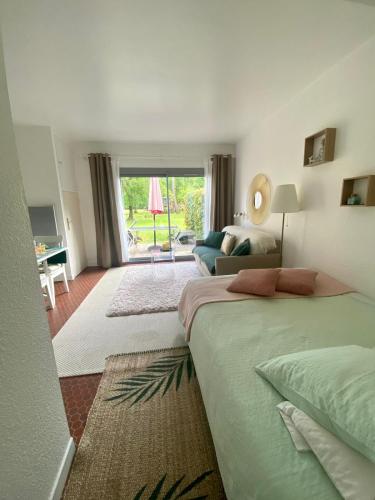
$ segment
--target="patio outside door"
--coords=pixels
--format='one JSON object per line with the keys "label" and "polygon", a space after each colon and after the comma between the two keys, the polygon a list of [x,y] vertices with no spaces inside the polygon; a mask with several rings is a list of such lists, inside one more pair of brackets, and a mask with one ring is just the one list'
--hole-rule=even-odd
{"label": "patio outside door", "polygon": [[132,170],[125,169],[121,173],[121,180],[124,210],[124,216],[126,223],[129,261],[149,261],[154,252],[160,253],[160,257],[168,259],[168,254],[173,254],[176,259],[186,259],[193,258],[192,252],[196,239],[203,238],[205,198],[205,181],[203,169],[191,169],[187,172],[182,169],[174,169],[170,172],[161,173],[158,169],[149,170],[143,169]]}

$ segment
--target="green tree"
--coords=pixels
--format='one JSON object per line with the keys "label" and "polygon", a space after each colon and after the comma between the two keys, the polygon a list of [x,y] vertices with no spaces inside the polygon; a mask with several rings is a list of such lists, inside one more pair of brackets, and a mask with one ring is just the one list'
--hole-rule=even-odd
{"label": "green tree", "polygon": [[[169,182],[167,191],[167,181],[164,177],[159,179],[162,197],[165,203],[167,198],[167,192],[169,192],[170,206],[171,213],[180,213],[190,202],[189,196],[200,190],[203,197],[204,183],[204,177],[174,177],[168,179]],[[121,179],[124,209],[128,210],[128,220],[133,222],[135,213],[139,210],[147,210],[149,192],[150,178],[144,177],[125,177]],[[196,214],[193,224],[187,226],[196,231],[199,226],[198,219],[198,214]],[[203,212],[203,200],[202,202],[202,214]],[[185,218],[191,216],[185,214]],[[167,211],[166,204],[165,211]]]}
{"label": "green tree", "polygon": [[133,221],[134,217],[134,211],[138,209],[146,209],[148,201],[149,179],[142,177],[123,177],[121,180],[122,185],[123,203],[124,207],[129,210],[129,220]]}
{"label": "green tree", "polygon": [[196,238],[203,238],[204,205],[204,188],[199,188],[194,191],[187,193],[185,200],[185,223],[187,228],[194,230]]}

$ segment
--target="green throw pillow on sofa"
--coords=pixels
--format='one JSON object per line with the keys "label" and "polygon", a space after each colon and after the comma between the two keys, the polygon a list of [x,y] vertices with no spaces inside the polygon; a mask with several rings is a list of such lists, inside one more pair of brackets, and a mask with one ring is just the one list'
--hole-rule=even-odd
{"label": "green throw pillow on sofa", "polygon": [[209,231],[208,235],[204,241],[202,245],[206,246],[219,249],[221,248],[221,245],[226,233],[225,232],[221,232]]}
{"label": "green throw pillow on sofa", "polygon": [[273,385],[280,394],[318,423],[354,449],[365,456],[371,461],[375,463],[375,350],[355,345],[347,345],[293,353],[278,357],[258,364],[255,369],[257,373]]}
{"label": "green throw pillow on sofa", "polygon": [[240,256],[249,255],[251,250],[251,246],[249,238],[248,238],[234,248],[230,255],[233,256]]}

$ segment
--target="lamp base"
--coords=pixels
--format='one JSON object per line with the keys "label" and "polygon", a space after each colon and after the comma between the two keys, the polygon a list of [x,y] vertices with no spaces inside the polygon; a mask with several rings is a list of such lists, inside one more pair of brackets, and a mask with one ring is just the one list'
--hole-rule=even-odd
{"label": "lamp base", "polygon": [[280,267],[283,267],[283,245],[284,233],[285,217],[285,213],[283,213],[282,222],[281,240],[280,249]]}

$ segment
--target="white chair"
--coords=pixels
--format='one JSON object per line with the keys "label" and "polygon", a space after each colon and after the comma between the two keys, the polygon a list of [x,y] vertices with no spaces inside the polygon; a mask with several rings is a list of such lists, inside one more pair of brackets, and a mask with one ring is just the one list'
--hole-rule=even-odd
{"label": "white chair", "polygon": [[51,279],[44,273],[40,273],[40,279],[41,287],[45,295],[46,295],[49,308],[53,309],[55,306],[55,297],[54,288]]}
{"label": "white chair", "polygon": [[[47,267],[45,268],[44,266],[40,268],[40,272],[47,274],[51,281],[52,286],[55,278],[62,277],[64,284],[64,290],[69,293],[69,287],[65,267],[65,262],[63,262],[64,258],[66,262],[63,252],[59,260],[59,254],[47,260],[54,260],[57,262],[52,264],[47,262]],[[34,236],[34,240],[38,243],[46,244],[49,247],[59,247],[63,246],[63,238],[60,234],[55,236]]]}
{"label": "white chair", "polygon": [[188,242],[189,240],[193,240],[195,237],[195,232],[192,230],[181,230],[177,228],[175,233],[172,238],[173,242],[174,243],[179,246],[181,246],[185,243],[182,242]]}

